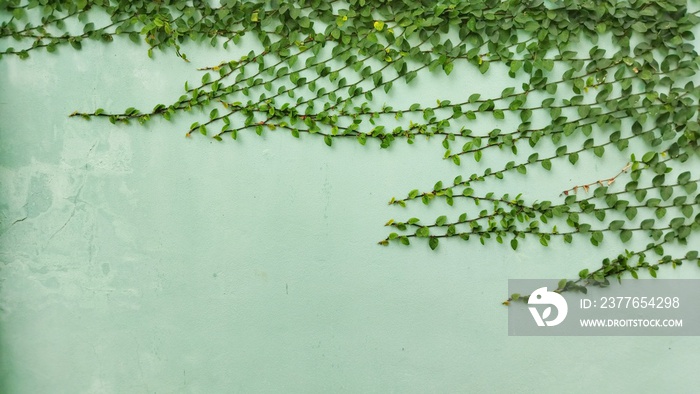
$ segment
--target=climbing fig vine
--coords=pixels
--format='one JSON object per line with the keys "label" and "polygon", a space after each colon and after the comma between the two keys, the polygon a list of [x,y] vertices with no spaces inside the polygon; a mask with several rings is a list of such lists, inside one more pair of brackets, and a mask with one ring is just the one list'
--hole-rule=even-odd
{"label": "climbing fig vine", "polygon": [[[694,45],[700,19],[698,4],[677,0],[557,0],[437,0],[249,1],[227,0],[94,1],[1,0],[0,57],[17,56],[24,59],[41,50],[50,52],[82,48],[84,42],[127,39],[144,48],[149,57],[168,52],[188,62],[185,44],[206,43],[228,54],[253,38],[255,48],[241,56],[201,69],[201,80],[184,82],[184,94],[149,110],[143,108],[79,110],[70,115],[87,119],[104,118],[113,123],[148,123],[159,117],[169,121],[190,111],[200,118],[183,132],[219,140],[239,138],[243,133],[290,133],[296,138],[312,134],[329,146],[344,139],[386,148],[402,140],[412,144],[418,138],[437,139],[445,149],[443,158],[462,168],[462,176],[418,187],[388,203],[409,209],[412,204],[443,204],[450,213],[427,219],[406,216],[386,222],[389,232],[380,245],[422,243],[435,250],[449,238],[481,243],[498,242],[514,249],[531,238],[545,247],[554,242],[589,242],[595,246],[617,241],[627,246],[604,259],[597,270],[582,269],[575,280],[561,279],[558,291],[585,290],[588,285],[608,286],[610,279],[646,272],[655,278],[660,268],[698,260],[697,243],[688,242],[700,229],[697,159],[700,147],[698,68],[700,61]],[[461,97],[396,107],[390,104],[395,87],[410,88],[430,74],[456,76],[456,70],[478,72],[487,80],[511,81],[500,91],[480,91],[478,82],[457,81]],[[561,165],[578,176],[578,183],[545,201],[532,200],[525,189],[499,195],[489,190],[491,182],[506,182],[529,172],[540,177]],[[579,159],[598,159],[611,151],[624,158],[616,169],[607,165],[600,174],[575,172]],[[485,157],[496,157],[497,167],[481,169]]]}

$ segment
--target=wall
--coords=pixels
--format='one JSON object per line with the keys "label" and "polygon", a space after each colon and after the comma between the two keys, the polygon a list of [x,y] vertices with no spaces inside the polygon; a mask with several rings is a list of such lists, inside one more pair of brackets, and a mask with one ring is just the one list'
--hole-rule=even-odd
{"label": "wall", "polygon": [[[171,123],[157,121],[146,128],[67,118],[71,112],[101,107],[117,110],[136,104],[144,109],[182,94],[182,85],[170,86],[169,81],[199,80],[194,67],[214,64],[228,55],[201,48],[189,48],[190,65],[167,53],[148,60],[144,49],[119,40],[108,46],[88,42],[80,53],[64,48],[57,54],[36,53],[26,61],[5,57],[0,63],[0,370],[2,393],[47,393],[390,392],[583,392],[592,388],[612,392],[693,392],[700,382],[695,371],[700,355],[700,341],[691,337],[507,337],[507,279],[512,278],[564,278],[596,263],[620,246],[613,241],[604,248],[593,248],[585,241],[543,249],[537,241],[525,242],[517,251],[491,244],[444,242],[434,253],[421,243],[408,247],[376,245],[386,235],[385,220],[410,217],[409,211],[386,205],[389,198],[451,178],[465,171],[443,160],[439,140],[397,144],[388,151],[343,140],[328,148],[320,138],[295,139],[285,133],[244,134],[238,142],[216,142],[198,135],[184,139],[184,131],[193,119],[183,118]],[[525,191],[528,198],[552,198],[584,173],[603,176],[624,165],[625,157],[612,155],[601,162],[592,160],[542,179],[543,172],[515,178],[506,186]],[[458,82],[478,75],[437,76],[420,89],[394,92],[397,107],[432,95],[462,95]],[[685,266],[676,271],[665,270],[662,277],[699,277],[697,267]],[[428,207],[424,216],[433,216],[441,207]],[[479,87],[495,89],[495,80]]]}

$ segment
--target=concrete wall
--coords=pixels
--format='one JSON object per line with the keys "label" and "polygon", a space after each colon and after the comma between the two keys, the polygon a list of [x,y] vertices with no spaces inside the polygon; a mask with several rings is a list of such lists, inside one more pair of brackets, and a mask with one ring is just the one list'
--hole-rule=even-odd
{"label": "concrete wall", "polygon": [[[189,49],[190,65],[169,54],[158,54],[156,60],[147,59],[144,47],[134,47],[119,40],[108,46],[87,42],[79,53],[65,48],[53,55],[38,52],[26,61],[4,57],[0,68],[0,393],[47,393],[402,392],[660,392],[689,393],[697,390],[700,340],[690,337],[534,337],[507,337],[507,279],[570,277],[621,247],[614,240],[597,249],[583,239],[570,247],[556,242],[546,250],[535,240],[522,243],[516,253],[506,246],[444,241],[435,253],[420,241],[410,247],[380,247],[375,243],[386,236],[385,220],[408,218],[417,212],[430,219],[441,213],[442,206],[404,210],[386,205],[389,199],[478,168],[471,163],[461,169],[443,160],[439,140],[397,144],[387,151],[345,140],[326,148],[321,138],[294,139],[285,133],[243,134],[238,142],[217,143],[198,135],[184,139],[184,131],[193,119],[181,117],[172,123],[158,121],[145,128],[66,118],[73,110],[148,108],[182,94],[182,84],[169,82],[200,79],[194,68],[231,57],[218,51]],[[586,174],[603,177],[625,165],[625,156],[612,154],[603,161],[590,160],[549,175],[537,172],[488,187],[500,192],[520,190],[529,198],[556,199],[559,192]],[[389,97],[397,108],[435,94],[461,96],[469,80],[480,76],[455,70],[451,78],[436,76],[420,89],[400,91]],[[697,267],[685,266],[676,271],[664,270],[661,277],[697,277]],[[471,84],[488,91],[499,81]]]}

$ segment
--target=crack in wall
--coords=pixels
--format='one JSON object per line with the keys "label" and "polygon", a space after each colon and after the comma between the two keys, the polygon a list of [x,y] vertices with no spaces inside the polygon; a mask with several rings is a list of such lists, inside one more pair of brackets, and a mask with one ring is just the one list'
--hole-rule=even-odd
{"label": "crack in wall", "polygon": [[[85,163],[83,170],[84,175],[81,184],[76,192],[72,197],[73,210],[72,211],[68,218],[59,229],[52,234],[47,241],[46,244],[47,245],[60,233],[63,231],[77,213],[78,206],[78,202],[88,204],[84,201],[80,200],[80,196],[87,182],[88,174],[88,169],[89,161],[93,151],[99,143],[99,141],[93,144],[86,154]],[[70,197],[66,199],[72,199]]]}
{"label": "crack in wall", "polygon": [[27,215],[22,218],[18,219],[14,221],[1,233],[0,232],[0,237],[4,236],[12,227],[19,223],[23,222],[28,219],[29,216]]}

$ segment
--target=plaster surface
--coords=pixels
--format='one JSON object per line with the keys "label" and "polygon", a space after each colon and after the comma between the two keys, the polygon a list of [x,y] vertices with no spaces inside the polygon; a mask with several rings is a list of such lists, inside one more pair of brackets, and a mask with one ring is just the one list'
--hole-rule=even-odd
{"label": "plaster surface", "polygon": [[[439,140],[397,143],[388,150],[339,140],[329,149],[320,138],[304,136],[299,141],[284,133],[242,134],[238,141],[215,142],[198,135],[184,139],[184,131],[193,120],[183,116],[172,123],[157,120],[146,128],[67,118],[75,110],[147,108],[181,95],[183,85],[169,82],[200,79],[195,67],[214,64],[229,55],[196,48],[189,49],[190,65],[167,53],[148,60],[144,49],[117,40],[111,45],[86,43],[80,53],[64,48],[56,54],[36,53],[24,62],[7,56],[0,63],[0,393],[288,393],[563,392],[697,392],[700,339],[689,337],[507,337],[507,279],[572,277],[586,265],[593,267],[621,244],[611,241],[601,249],[582,241],[543,248],[534,240],[523,242],[517,251],[495,244],[443,242],[435,253],[420,241],[409,247],[376,245],[388,234],[383,222],[413,216],[436,217],[443,207],[403,209],[386,205],[389,199],[495,162],[458,168],[443,159]],[[582,159],[578,166],[538,172],[501,184],[490,184],[496,192],[523,189],[528,197],[553,199],[582,174],[600,178],[625,165],[625,155],[610,154],[602,161]],[[461,96],[469,79],[479,75],[454,72],[452,77],[436,76],[421,89],[398,89],[390,99],[397,108],[436,94]],[[663,271],[666,278],[699,277],[695,266]],[[496,92],[499,81],[471,85]]]}

